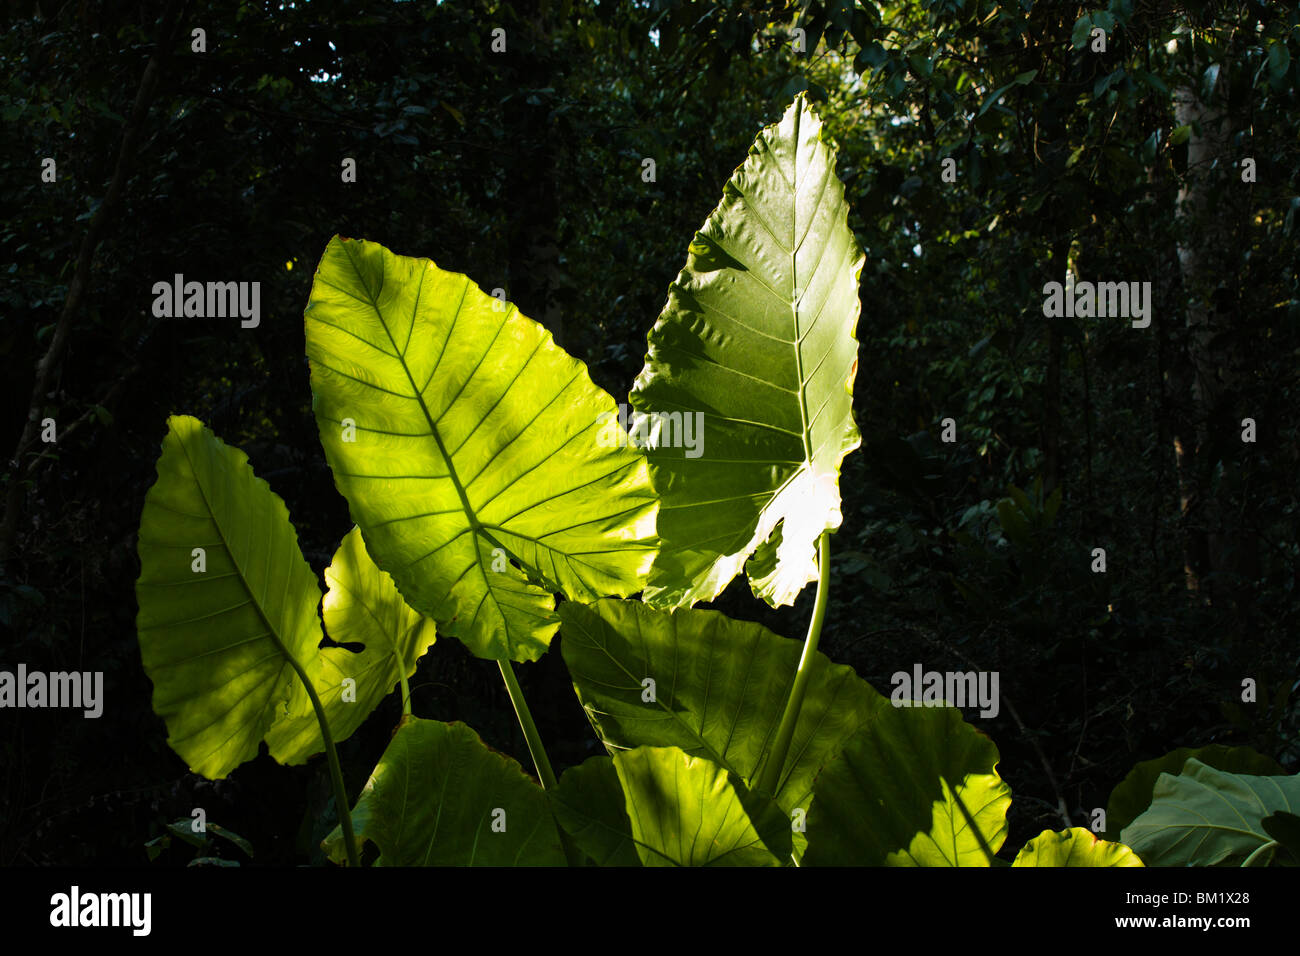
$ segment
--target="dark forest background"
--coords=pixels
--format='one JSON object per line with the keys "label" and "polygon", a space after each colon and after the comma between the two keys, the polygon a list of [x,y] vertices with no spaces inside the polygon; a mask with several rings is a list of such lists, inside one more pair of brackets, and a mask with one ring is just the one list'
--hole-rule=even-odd
{"label": "dark forest background", "polygon": [[[287,504],[305,555],[319,574],[351,525],[316,438],[301,316],[317,261],[332,234],[369,239],[505,290],[622,402],[643,362],[645,339],[692,239],[757,133],[806,88],[837,143],[853,228],[865,252],[855,415],[865,443],[845,461],[831,600],[821,648],[887,693],[895,670],[999,670],[1004,706],[995,720],[965,715],[995,740],[1012,793],[1010,852],[1044,828],[1083,824],[1134,764],[1184,745],[1246,744],[1300,770],[1300,403],[1300,16],[1293,4],[1116,0],[1106,7],[1024,0],[615,2],[40,2],[5,2],[0,95],[0,338],[4,514],[0,532],[0,668],[104,671],[106,708],[98,721],[54,709],[0,711],[0,865],[149,863],[143,845],[196,806],[252,843],[254,864],[321,862],[316,845],[335,821],[323,758],[285,769],[264,755],[213,783],[189,774],[153,713],[135,632],[136,528],[170,413],[192,413],[241,450]],[[411,680],[417,715],[468,722],[493,746],[532,766],[495,667],[442,638]],[[543,660],[518,670],[558,772],[597,748],[555,646]],[[1156,304],[1149,329],[1120,318],[1045,319],[1042,286],[1070,270],[1082,280],[1151,281]],[[152,317],[152,284],[173,277],[261,281],[262,323]],[[399,716],[393,696],[339,749],[350,794],[359,792]],[[801,639],[814,595],[776,612],[752,598],[742,578],[714,606]],[[175,845],[152,865],[183,865],[195,851]],[[29,422],[56,419],[54,446]],[[356,183],[341,182],[343,158],[356,159]],[[41,182],[43,158],[56,160],[57,181]],[[1242,679],[1256,681],[1257,700],[1242,702]],[[1096,547],[1106,549],[1106,573],[1091,570]],[[506,53],[491,52],[496,27],[505,29]],[[940,440],[949,416],[958,440]]]}

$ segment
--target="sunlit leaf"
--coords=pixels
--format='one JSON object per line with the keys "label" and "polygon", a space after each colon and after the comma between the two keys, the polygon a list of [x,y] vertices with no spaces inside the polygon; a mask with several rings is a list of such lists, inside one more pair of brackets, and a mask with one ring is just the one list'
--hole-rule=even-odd
{"label": "sunlit leaf", "polygon": [[1054,832],[1047,830],[1027,843],[1016,856],[1012,867],[1143,867],[1142,861],[1130,848],[1122,844],[1100,840],[1089,830],[1079,827]]}
{"label": "sunlit leaf", "polygon": [[153,708],[166,722],[171,746],[195,772],[215,780],[257,754],[259,744],[285,706],[296,678],[291,658],[314,680],[320,675],[316,654],[322,635],[317,609],[321,596],[316,577],[303,557],[284,502],[252,471],[245,454],[224,444],[194,417],[171,416],[157,466],[158,480],[147,493],[139,530],[138,635],[144,668],[154,685]]}
{"label": "sunlit leaf", "polygon": [[649,336],[649,351],[630,398],[635,408],[683,425],[700,422],[703,438],[692,448],[684,438],[649,450],[653,483],[663,499],[657,530],[664,543],[651,571],[645,599],[656,607],[676,608],[711,599],[724,589],[753,553],[772,538],[775,561],[748,575],[755,593],[774,605],[788,604],[816,574],[815,543],[822,531],[840,526],[839,467],[844,456],[861,442],[851,411],[857,353],[858,283],[864,259],[847,224],[843,187],[835,174],[835,153],[822,134],[822,123],[801,93],[779,123],[765,128],[725,187],[723,199],[691,242],[686,265],[669,289],[667,303]]}
{"label": "sunlit leaf", "polygon": [[[364,645],[358,652],[344,647],[328,647],[318,650],[320,672],[315,686],[336,744],[349,737],[402,678],[414,674],[418,660],[435,641],[434,623],[406,605],[389,576],[377,567],[369,557],[359,530],[355,527],[346,535],[325,575],[328,587],[322,606],[327,634],[335,643]],[[281,715],[266,736],[273,756],[284,764],[297,764],[324,749],[318,721],[306,692],[298,682],[293,689],[287,713]]]}
{"label": "sunlit leaf", "polygon": [[306,336],[316,417],[327,458],[375,562],[392,576],[405,600],[483,658],[529,660],[543,655],[558,625],[551,591],[585,602],[604,595],[629,595],[641,589],[655,549],[655,504],[644,457],[634,449],[601,440],[616,412],[612,398],[592,384],[585,367],[553,343],[550,333],[499,297],[489,296],[463,275],[443,271],[428,260],[397,256],[375,243],[334,238],[321,260],[306,310]]}
{"label": "sunlit leaf", "polygon": [[689,755],[677,747],[643,747],[606,757],[595,757],[565,772],[553,800],[559,820],[578,846],[599,865],[652,866],[780,866],[790,857],[791,823],[771,799],[749,792],[737,777],[709,760]]}

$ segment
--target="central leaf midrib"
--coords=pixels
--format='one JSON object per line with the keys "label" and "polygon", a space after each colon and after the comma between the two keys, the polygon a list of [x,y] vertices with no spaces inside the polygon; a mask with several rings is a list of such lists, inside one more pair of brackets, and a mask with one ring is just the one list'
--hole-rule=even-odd
{"label": "central leaf midrib", "polygon": [[[484,538],[492,546],[510,554],[494,536],[485,530],[469,500],[454,463],[440,435],[435,421],[426,404],[421,390],[416,387],[404,352],[398,348],[377,301],[377,296],[370,293],[364,281],[364,276],[351,252],[344,246],[345,252],[353,269],[370,299],[370,304],[393,349],[393,356],[398,362],[411,387],[412,394],[428,424],[429,433],[435,442],[448,470],[448,477],[452,482],[460,499],[471,532]],[[474,546],[474,558],[485,584],[484,600],[493,593],[483,561],[481,548]],[[422,270],[417,287],[411,322],[413,327],[416,321],[427,270]],[[380,264],[381,268],[380,283],[381,291],[386,277],[386,271],[381,251]],[[483,603],[481,599],[474,613],[475,618]],[[505,641],[511,642],[506,628]],[[465,276],[466,291],[470,280]]]}
{"label": "central leaf midrib", "polygon": [[[393,349],[393,355],[398,361],[411,387],[412,394],[428,424],[429,433],[437,445],[439,451],[448,468],[448,476],[452,482],[462,503],[462,507],[473,529],[478,530],[480,526],[475,512],[471,505],[452,458],[443,442],[434,419],[425,403],[422,392],[416,386],[404,353],[398,348],[375,297],[370,295],[370,304]],[[423,269],[416,292],[411,322],[415,324],[425,279]],[[348,254],[354,269],[364,285],[364,277],[350,253]],[[385,274],[384,265],[381,253],[381,268],[380,289],[383,285]]]}
{"label": "central leaf midrib", "polygon": [[[195,461],[191,456],[187,442],[177,433],[178,441],[193,474],[195,483],[209,513],[211,521],[221,539],[222,546],[231,558],[239,578],[250,596],[250,602],[267,630],[267,634],[277,651],[291,668],[306,680],[305,673],[268,617],[246,571],[236,557],[203,482]],[[269,681],[270,689],[265,696],[263,711],[271,703],[270,699],[283,677],[284,670],[282,664],[275,681]],[[217,747],[204,756],[206,760],[225,746],[236,734],[232,733]],[[291,565],[286,572],[286,593],[293,583],[293,569]],[[204,438],[201,427],[197,434],[200,440]],[[272,539],[276,535],[272,520]],[[251,464],[247,467],[251,474]],[[259,480],[253,475],[253,481]],[[261,595],[265,599],[270,595]],[[281,617],[284,611],[282,606]]]}
{"label": "central leaf midrib", "polygon": [[[794,346],[798,386],[799,407],[801,418],[801,441],[803,445],[805,461],[810,468],[813,460],[813,452],[810,442],[810,432],[807,405],[807,381],[805,381],[802,357],[802,346],[803,338],[799,324],[798,299],[799,286],[798,275],[798,248],[795,240],[799,232],[797,218],[797,201],[791,223],[792,233],[789,252],[790,260],[792,289],[791,302],[791,314],[794,327]],[[800,151],[799,130],[802,112],[797,109],[794,113],[793,134],[794,156],[791,186],[793,197],[797,199],[799,187],[798,159]]]}

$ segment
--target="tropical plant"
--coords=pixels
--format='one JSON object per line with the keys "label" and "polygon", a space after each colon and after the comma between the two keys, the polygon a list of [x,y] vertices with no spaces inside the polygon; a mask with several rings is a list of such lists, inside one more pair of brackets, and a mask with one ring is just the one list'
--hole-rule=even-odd
{"label": "tropical plant", "polygon": [[[314,410],[326,458],[355,521],[327,571],[323,601],[283,504],[242,456],[192,417],[172,417],[140,528],[139,640],[172,748],[199,774],[222,778],[266,743],[274,759],[290,765],[326,752],[341,824],[323,843],[331,859],[357,866],[366,840],[384,864],[838,865],[999,865],[1011,792],[997,773],[998,748],[950,707],[899,707],[817,649],[829,595],[831,533],[840,525],[839,464],[861,441],[851,412],[862,255],[850,230],[833,149],[815,112],[800,94],[779,122],[763,130],[698,233],[651,334],[645,365],[631,392],[631,429],[610,427],[626,415],[544,328],[464,276],[368,242],[335,237],[324,251],[304,314]],[[436,631],[499,666],[541,785],[463,725],[414,716],[407,682]],[[513,667],[544,655],[556,633],[577,694],[608,753],[555,776]],[[803,647],[762,627],[692,606],[714,598],[743,570],[756,597],[784,606],[816,580],[814,612]],[[396,685],[402,690],[402,720],[351,811],[335,749]],[[1143,865],[1131,850],[1077,828],[1045,833],[1023,847],[1014,865]]]}

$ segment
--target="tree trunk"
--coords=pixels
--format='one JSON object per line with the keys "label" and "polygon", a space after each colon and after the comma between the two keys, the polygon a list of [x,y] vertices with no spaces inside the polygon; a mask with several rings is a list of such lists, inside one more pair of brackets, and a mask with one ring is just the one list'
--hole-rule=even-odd
{"label": "tree trunk", "polygon": [[1228,525],[1233,511],[1223,494],[1211,491],[1218,467],[1242,454],[1239,397],[1247,380],[1247,365],[1243,339],[1233,333],[1240,320],[1233,279],[1240,273],[1249,185],[1242,182],[1236,156],[1229,149],[1234,130],[1231,112],[1222,107],[1226,100],[1226,69],[1209,103],[1203,102],[1198,90],[1188,85],[1174,91],[1175,116],[1177,125],[1197,124],[1189,138],[1187,171],[1178,206],[1177,255],[1186,303],[1186,351],[1189,418],[1174,436],[1184,520],[1192,536],[1192,557],[1203,555],[1210,582],[1189,570],[1188,587],[1201,590],[1206,600],[1231,598],[1257,570],[1259,545],[1252,531]]}

